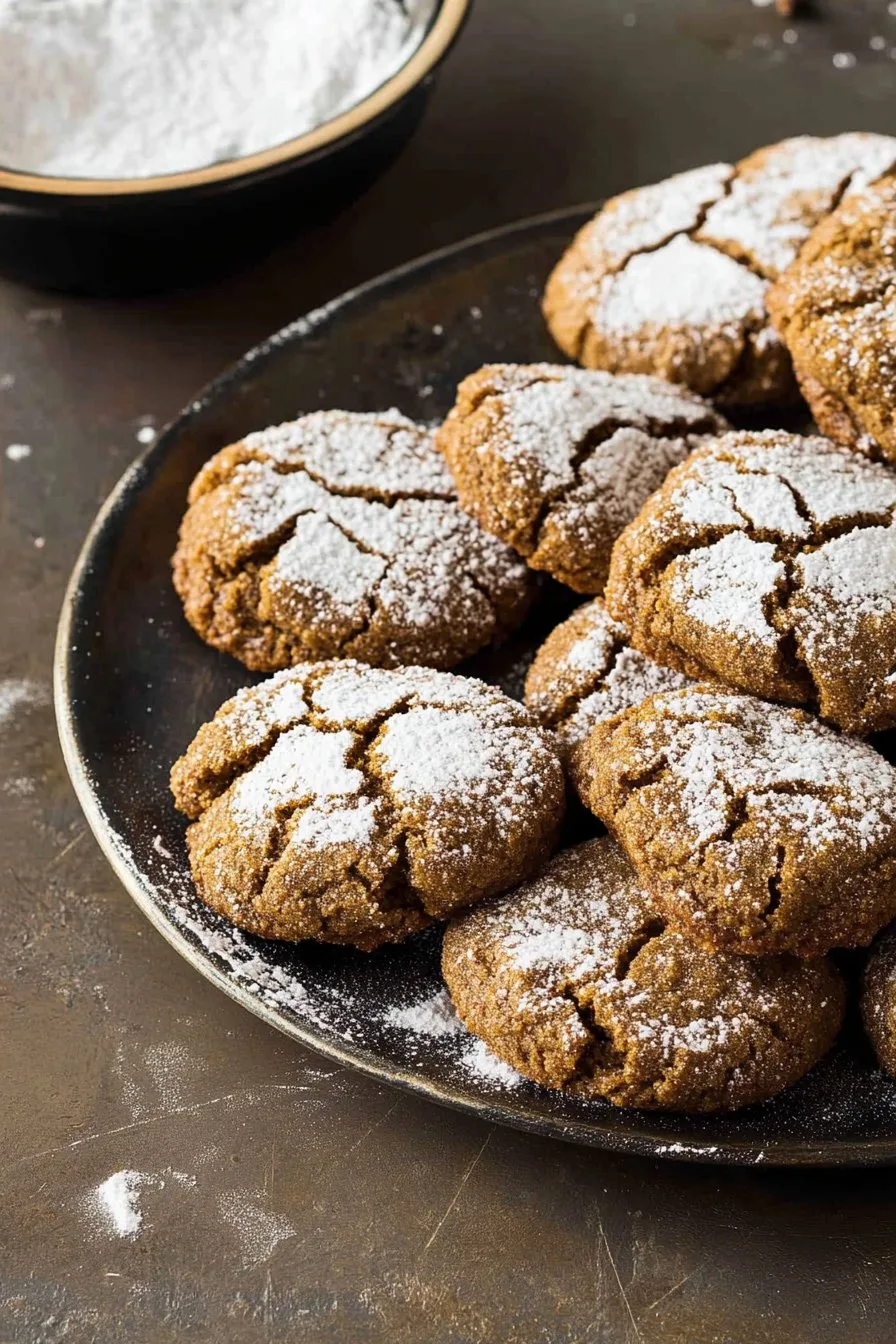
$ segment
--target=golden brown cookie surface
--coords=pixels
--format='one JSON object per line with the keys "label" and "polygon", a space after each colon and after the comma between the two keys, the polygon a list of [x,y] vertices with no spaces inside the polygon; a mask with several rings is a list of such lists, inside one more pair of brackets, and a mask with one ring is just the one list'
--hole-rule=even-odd
{"label": "golden brown cookie surface", "polygon": [[656,379],[630,376],[624,377],[554,365],[487,365],[461,382],[456,403],[436,439],[452,470],[461,503],[489,532],[516,549],[534,569],[543,570],[581,593],[600,592],[605,584],[612,542],[675,463],[681,460],[700,435],[719,432],[726,423],[711,407],[694,395]]}
{"label": "golden brown cookie surface", "polygon": [[544,314],[560,348],[586,366],[618,372],[655,373],[729,405],[791,401],[795,391],[788,352],[766,319],[765,299],[769,284],[788,266],[816,223],[834,207],[845,192],[874,180],[896,163],[896,139],[853,132],[827,139],[800,136],[757,151],[737,164],[708,165],[614,198],[582,229],[551,275],[544,297]]}
{"label": "golden brown cookie surface", "polygon": [[861,1007],[863,1023],[881,1065],[896,1076],[896,928],[884,932],[873,948],[866,967],[862,992]]}
{"label": "golden brown cookie surface", "polygon": [[615,543],[606,593],[607,609],[630,629],[633,645],[660,661],[698,678],[704,672],[766,698],[818,706],[820,714],[850,732],[867,733],[896,724],[896,473],[825,440],[767,431],[728,434],[702,444],[669,478]]}
{"label": "golden brown cookie surface", "polygon": [[174,561],[174,581],[190,622],[206,642],[237,657],[253,670],[271,671],[307,660],[349,655],[376,665],[423,664],[448,668],[517,626],[527,612],[531,580],[513,551],[482,530],[457,504],[453,483],[429,432],[396,412],[368,414],[323,411],[252,435],[212,457],[193,483]]}
{"label": "golden brown cookie surface", "polygon": [[833,947],[864,946],[896,913],[896,771],[870,744],[837,733],[805,713],[706,686],[661,694],[595,728],[579,755],[580,787],[585,802],[615,835],[663,914],[705,948],[755,955],[789,952],[814,957]]}
{"label": "golden brown cookie surface", "polygon": [[850,196],[814,231],[797,258],[771,289],[767,299],[770,316],[790,351],[797,378],[819,428],[837,442],[896,461],[896,199],[896,176],[890,176]]}
{"label": "golden brown cookie surface", "polygon": [[625,628],[610,617],[600,597],[579,607],[568,619],[555,628],[540,647],[527,674],[524,699],[527,706],[543,724],[555,732],[563,756],[571,761],[594,726],[662,690],[679,689],[688,684],[687,676],[659,664],[630,646]]}
{"label": "golden brown cookie surface", "polygon": [[541,1085],[606,1098],[618,1105],[691,1111],[730,1110],[768,1098],[800,1078],[830,1046],[841,1022],[844,994],[840,976],[826,959],[802,962],[789,958],[761,959],[707,954],[667,925],[614,842],[605,837],[559,853],[538,878],[457,918],[445,933],[442,970],[460,1017],[499,1057]]}
{"label": "golden brown cookie surface", "polygon": [[239,926],[264,937],[353,944],[365,950],[400,939],[456,909],[520,880],[548,856],[564,812],[563,770],[549,737],[522,706],[480,682],[422,668],[383,670],[348,661],[299,665],[235,695],[199,733],[171,773],[175,804],[193,820],[187,834],[192,873],[200,896],[209,906]]}

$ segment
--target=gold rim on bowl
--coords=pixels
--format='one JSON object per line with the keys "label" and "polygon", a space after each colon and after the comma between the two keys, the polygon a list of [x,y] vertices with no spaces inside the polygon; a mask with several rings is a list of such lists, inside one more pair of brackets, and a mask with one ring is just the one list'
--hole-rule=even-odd
{"label": "gold rim on bowl", "polygon": [[367,97],[338,116],[301,135],[251,155],[186,171],[143,178],[112,178],[106,179],[57,177],[0,168],[0,189],[23,192],[74,197],[99,196],[136,196],[201,186],[240,178],[322,149],[352,134],[390,109],[426,77],[442,59],[458,33],[472,0],[442,0],[434,22],[422,42],[405,65]]}

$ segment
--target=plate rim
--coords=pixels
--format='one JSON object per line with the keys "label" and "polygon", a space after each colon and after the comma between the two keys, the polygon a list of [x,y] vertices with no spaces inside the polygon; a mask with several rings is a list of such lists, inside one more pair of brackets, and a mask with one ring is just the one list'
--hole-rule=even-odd
{"label": "plate rim", "polygon": [[[289,341],[301,341],[347,307],[441,262],[507,237],[526,234],[551,224],[575,220],[599,208],[596,203],[568,206],[507,223],[440,247],[358,284],[290,322],[258,343],[208,382],[126,468],[102,504],[88,530],[67,581],[56,631],[53,661],[53,696],[57,730],[65,766],[77,799],[99,848],[121,885],[153,927],[195,971],[264,1023],[322,1056],[377,1081],[486,1122],[608,1152],[717,1166],[798,1168],[887,1166],[896,1164],[896,1139],[826,1140],[812,1144],[799,1139],[771,1139],[761,1146],[756,1140],[729,1141],[693,1136],[681,1142],[674,1135],[603,1128],[569,1119],[557,1120],[526,1114],[502,1104],[499,1095],[484,1097],[475,1104],[460,1090],[383,1058],[361,1046],[346,1046],[312,1026],[288,1020],[217,966],[211,955],[201,953],[171,917],[165,915],[156,885],[145,879],[102,808],[80,745],[71,684],[74,624],[87,577],[110,527],[141,490],[141,479],[168,453],[171,432],[184,426],[232,382]],[[649,1120],[651,1111],[629,1113]]]}

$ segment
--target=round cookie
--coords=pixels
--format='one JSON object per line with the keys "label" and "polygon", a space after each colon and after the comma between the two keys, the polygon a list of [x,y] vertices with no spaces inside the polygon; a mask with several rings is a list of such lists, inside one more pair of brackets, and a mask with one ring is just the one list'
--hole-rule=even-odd
{"label": "round cookie", "polygon": [[789,349],[799,384],[820,430],[838,442],[865,452],[878,453],[896,463],[896,180],[896,176],[889,176],[849,197],[815,229],[796,260],[770,289],[766,302],[773,322]]}
{"label": "round cookie", "polygon": [[663,663],[695,677],[709,674],[757,695],[817,707],[822,716],[852,733],[866,733],[896,725],[896,476],[893,471],[824,440],[770,431],[759,433],[732,433],[707,441],[679,466],[621,535],[614,548],[606,594],[607,609],[630,630],[633,645]]}
{"label": "round cookie", "polygon": [[442,971],[461,1019],[502,1059],[535,1082],[626,1106],[691,1111],[730,1110],[765,1100],[796,1081],[829,1049],[840,1026],[845,998],[842,980],[828,959],[752,958],[708,954],[667,926],[616,845],[605,836],[557,855],[538,878],[465,914],[450,925],[444,937]]}
{"label": "round cookie", "polygon": [[255,671],[273,671],[302,661],[344,656],[387,667],[416,663],[448,668],[515,628],[525,615],[531,595],[530,577],[513,551],[482,530],[457,504],[452,479],[428,432],[395,411],[375,415],[329,410],[256,433],[214,455],[193,482],[173,564],[174,581],[190,623],[206,642],[235,656]]}
{"label": "round cookie", "polygon": [[725,421],[709,406],[691,393],[653,378],[624,377],[554,365],[487,365],[461,382],[455,405],[436,437],[453,473],[461,503],[485,529],[517,550],[532,568],[544,571],[581,593],[597,593],[604,588],[614,539],[676,462],[680,462],[699,436],[725,429]]}
{"label": "round cookie", "polygon": [[690,680],[679,672],[660,665],[630,646],[625,628],[610,617],[600,597],[579,607],[571,616],[552,631],[537,652],[526,677],[524,699],[527,706],[544,725],[555,732],[562,756],[571,761],[596,724],[662,690],[682,689]]}
{"label": "round cookie", "polygon": [[249,932],[271,938],[351,944],[366,950],[401,939],[458,908],[503,889],[527,875],[550,854],[565,808],[562,770],[550,737],[522,706],[481,682],[419,667],[384,671],[349,660],[298,665],[236,695],[200,731],[171,774],[175,804],[194,821],[186,832],[191,868],[200,898],[214,910]]}
{"label": "round cookie", "polygon": [[701,686],[657,695],[593,729],[577,756],[578,786],[584,801],[617,839],[662,913],[703,948],[749,955],[788,953],[810,958],[835,947],[865,946],[896,913],[896,770],[866,742],[841,735],[808,714],[716,688]]}
{"label": "round cookie", "polygon": [[896,928],[885,931],[872,950],[865,972],[861,1002],[862,1019],[880,1064],[892,1074],[896,1075]]}
{"label": "round cookie", "polygon": [[814,226],[847,193],[879,177],[896,163],[896,138],[852,132],[827,139],[801,136],[758,150],[735,165],[711,164],[613,198],[578,234],[549,279],[542,308],[557,345],[585,366],[613,371],[657,374],[731,406],[792,401],[796,391],[788,352],[768,321],[764,304],[769,284],[789,265]]}

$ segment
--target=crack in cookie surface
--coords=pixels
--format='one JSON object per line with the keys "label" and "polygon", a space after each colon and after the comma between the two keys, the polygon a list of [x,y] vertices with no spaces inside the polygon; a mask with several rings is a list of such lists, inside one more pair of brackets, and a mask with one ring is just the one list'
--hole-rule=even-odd
{"label": "crack in cookie surface", "polygon": [[528,607],[532,588],[524,566],[507,546],[485,532],[458,507],[450,474],[432,444],[431,433],[394,412],[379,415],[321,412],[249,437],[217,454],[195,478],[174,561],[174,580],[191,624],[206,641],[238,657],[254,670],[271,671],[308,659],[348,655],[386,666],[422,663],[448,668],[517,627]]}
{"label": "crack in cookie surface", "polygon": [[[683,691],[662,693],[596,727],[578,757],[583,799],[616,836],[665,915],[705,948],[752,955],[787,952],[812,957],[834,946],[863,946],[896,912],[896,770],[868,744],[842,736],[805,713],[700,685]],[[774,903],[770,903],[770,877],[778,883]]]}
{"label": "crack in cookie surface", "polygon": [[797,137],[758,151],[735,165],[713,164],[613,198],[578,234],[549,279],[544,298],[545,319],[562,350],[587,366],[618,372],[657,373],[731,405],[792,401],[795,390],[788,351],[766,318],[765,299],[769,284],[788,266],[816,223],[853,191],[889,170],[896,161],[896,139],[859,133],[824,139]]}
{"label": "crack in cookie surface", "polygon": [[187,837],[198,894],[213,908],[249,931],[270,937],[347,942],[366,950],[404,937],[450,911],[519,880],[546,857],[563,814],[563,773],[550,739],[522,707],[485,684],[420,668],[386,671],[348,661],[302,665],[236,695],[199,733],[171,774],[176,805],[194,820]]}
{"label": "crack in cookie surface", "polygon": [[605,580],[613,540],[674,463],[679,462],[702,435],[724,429],[725,423],[712,408],[690,393],[648,377],[622,377],[552,365],[495,365],[483,367],[460,384],[456,404],[436,437],[453,473],[462,505],[489,531],[523,555],[532,568],[545,571],[582,593],[601,591]]}
{"label": "crack in cookie surface", "polygon": [[851,732],[866,733],[896,724],[896,686],[887,678],[896,658],[896,474],[824,440],[769,431],[724,435],[706,442],[675,470],[616,541],[605,598],[611,614],[630,628],[632,643],[644,653],[695,678],[708,673],[762,697],[817,707],[821,715]]}
{"label": "crack in cookie surface", "polygon": [[625,628],[610,617],[601,598],[579,607],[569,618],[554,629],[536,653],[525,680],[524,702],[546,727],[553,729],[575,782],[575,755],[596,724],[662,690],[681,689],[690,681],[685,675],[659,664],[630,646]]}
{"label": "crack in cookie surface", "polygon": [[559,853],[538,878],[459,917],[448,927],[443,946],[443,972],[461,1019],[503,1059],[535,1082],[624,1105],[687,1110],[733,1109],[772,1095],[804,1073],[831,1043],[842,1013],[843,987],[828,961],[767,960],[707,954],[669,927],[613,841],[605,837]]}

